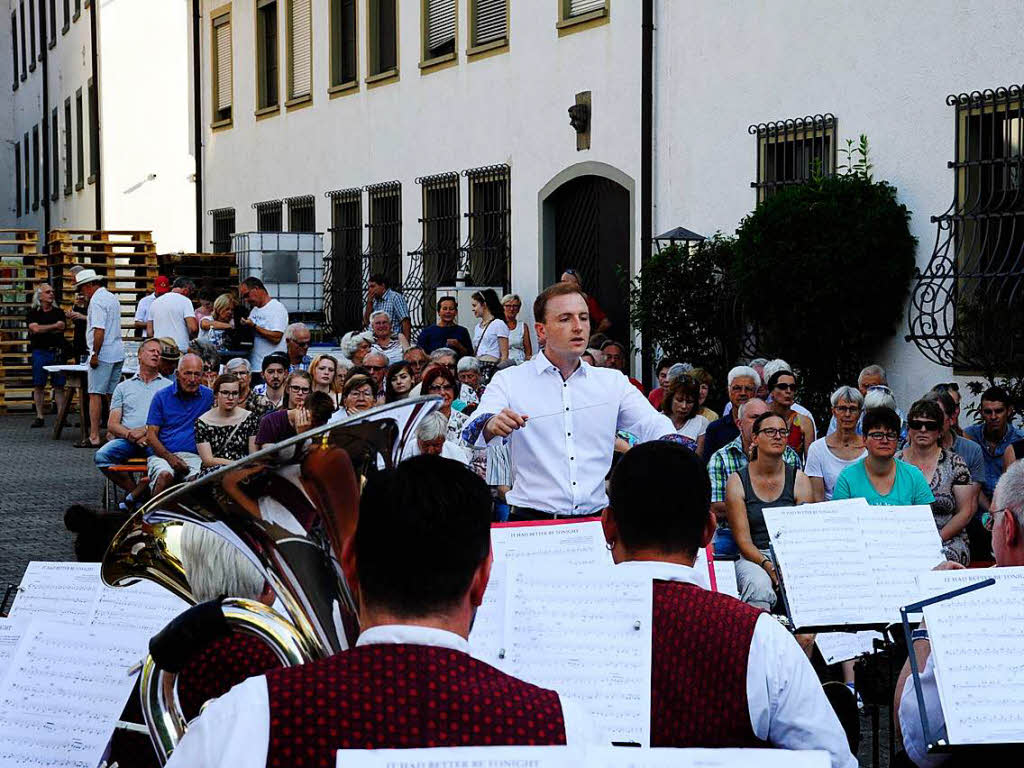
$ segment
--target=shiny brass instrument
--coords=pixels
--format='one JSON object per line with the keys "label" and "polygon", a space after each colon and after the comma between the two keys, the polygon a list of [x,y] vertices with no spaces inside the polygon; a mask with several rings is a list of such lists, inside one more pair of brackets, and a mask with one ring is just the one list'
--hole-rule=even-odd
{"label": "shiny brass instrument", "polygon": [[[149,502],[124,525],[109,547],[101,567],[102,578],[108,586],[127,586],[141,579],[152,580],[192,604],[196,604],[180,559],[177,541],[182,523],[197,524],[228,539],[254,564],[268,582],[287,617],[251,600],[226,601],[224,616],[233,629],[254,634],[267,642],[283,664],[289,665],[326,657],[350,647],[358,634],[357,606],[340,567],[341,549],[355,531],[361,485],[370,472],[395,466],[414,444],[417,424],[441,404],[438,397],[421,397],[385,405],[338,420],[272,446],[190,482],[171,488]],[[175,674],[160,670],[150,655],[140,686],[144,715],[159,758],[164,762],[185,732],[185,721],[176,703]]]}

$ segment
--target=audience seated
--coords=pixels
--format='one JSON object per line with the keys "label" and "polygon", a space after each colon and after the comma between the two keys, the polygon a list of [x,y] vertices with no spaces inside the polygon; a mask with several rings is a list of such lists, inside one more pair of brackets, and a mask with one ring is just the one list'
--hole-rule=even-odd
{"label": "audience seated", "polygon": [[787,442],[804,460],[811,443],[816,439],[812,419],[797,411],[794,407],[798,384],[796,377],[790,370],[779,369],[770,375],[766,385],[769,392],[769,404],[771,411],[785,419],[788,432]]}
{"label": "audience seated", "polygon": [[403,353],[403,360],[409,363],[412,371],[414,381],[414,385],[419,383],[423,370],[429,361],[428,353],[425,349],[419,346],[411,346]]}
{"label": "audience seated", "polygon": [[387,311],[373,311],[370,316],[370,329],[373,336],[373,343],[372,350],[383,355],[390,365],[403,359],[404,352],[409,348],[410,344],[406,336],[400,332],[393,332],[391,318]]}
{"label": "audience seated", "polygon": [[284,401],[286,394],[285,383],[288,375],[289,361],[284,353],[275,352],[264,357],[262,363],[262,374],[263,382],[252,387],[252,393],[246,402],[246,407],[263,415],[280,407]]}
{"label": "audience seated", "polygon": [[[703,589],[693,567],[697,551],[711,542],[715,529],[715,516],[709,513],[709,483],[699,458],[683,446],[663,441],[641,444],[626,453],[611,474],[608,506],[602,516],[604,534],[617,566],[653,576],[655,580],[652,640],[651,747],[766,747],[827,750],[834,768],[854,768],[858,762],[808,660],[793,636],[770,616],[727,595]],[[768,423],[782,425],[781,420],[768,416]]]}
{"label": "audience seated", "polygon": [[202,361],[197,355],[189,353],[180,358],[174,383],[157,391],[152,399],[147,420],[147,438],[150,454],[147,465],[152,493],[157,495],[170,486],[200,472],[201,464],[195,441],[195,421],[213,406],[213,392],[200,383],[202,376]]}
{"label": "audience seated", "polygon": [[195,428],[197,451],[201,459],[203,468],[207,470],[230,464],[243,458],[256,450],[256,435],[260,422],[260,415],[239,406],[240,392],[239,377],[227,372],[216,378],[213,388],[215,405],[196,420]]}
{"label": "audience seated", "polygon": [[442,413],[435,411],[422,419],[416,428],[416,450],[410,450],[410,456],[422,454],[429,455],[438,455],[468,465],[471,457],[470,451],[448,439],[448,418]]}
{"label": "audience seated", "polygon": [[458,360],[456,367],[457,378],[461,384],[458,399],[468,404],[478,404],[483,388],[482,372],[480,364],[476,357],[470,356],[464,356]]}
{"label": "audience seated", "polygon": [[1024,434],[1012,424],[1013,410],[1012,399],[1003,387],[994,386],[987,389],[981,394],[980,412],[983,422],[969,426],[964,430],[965,435],[981,447],[986,467],[986,477],[984,488],[986,495],[991,498],[996,484],[1004,469],[1003,456],[1007,448],[1016,441],[1024,438]]}
{"label": "audience seated", "polygon": [[705,438],[708,422],[699,412],[700,383],[686,373],[669,379],[663,396],[660,409],[671,419],[678,435],[682,438],[683,442],[701,458],[704,454]]}
{"label": "audience seated", "polygon": [[307,326],[299,321],[286,326],[284,336],[286,347],[285,351],[289,359],[289,373],[298,370],[309,370],[311,359],[308,352],[311,341],[311,333]]}
{"label": "audience seated", "polygon": [[414,375],[411,363],[403,360],[393,364],[389,367],[386,377],[386,391],[385,402],[391,403],[408,397],[415,383]]}
{"label": "audience seated", "polygon": [[740,431],[737,423],[739,407],[753,397],[761,384],[760,375],[750,366],[737,366],[729,371],[727,378],[728,406],[722,417],[709,424],[705,436],[705,459],[709,460],[716,452],[730,443],[738,437]]}
{"label": "audience seated", "polygon": [[354,367],[362,365],[366,354],[370,352],[372,346],[373,338],[372,334],[367,331],[351,331],[343,336],[341,343],[342,352]]}
{"label": "audience seated", "polygon": [[371,409],[376,405],[376,381],[370,376],[358,373],[353,373],[346,380],[342,393],[342,406],[348,415]]}
{"label": "audience seated", "polygon": [[307,370],[295,370],[287,376],[285,387],[286,395],[281,407],[264,415],[261,420],[255,439],[257,449],[285,440],[308,428],[310,423],[310,416],[304,405],[312,390],[312,378]]}
{"label": "audience seated", "polygon": [[321,392],[328,396],[334,404],[336,410],[341,404],[341,392],[334,392],[334,384],[337,378],[338,362],[333,356],[326,354],[319,354],[312,359],[308,369],[312,376],[312,390]]}
{"label": "audience seated", "polygon": [[814,501],[819,502],[832,499],[836,481],[841,471],[866,455],[863,438],[857,431],[864,399],[858,389],[843,385],[833,392],[830,399],[833,416],[838,428],[827,435],[814,441],[808,449],[805,470],[812,486]]}

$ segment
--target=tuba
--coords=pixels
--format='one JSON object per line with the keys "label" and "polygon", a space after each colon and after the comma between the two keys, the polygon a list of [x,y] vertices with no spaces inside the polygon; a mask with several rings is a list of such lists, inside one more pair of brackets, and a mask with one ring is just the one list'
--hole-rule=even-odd
{"label": "tuba", "polygon": [[[196,602],[179,556],[178,540],[183,523],[197,524],[226,538],[257,567],[274,591],[278,605],[285,615],[251,600],[235,599],[220,601],[217,616],[233,631],[247,632],[265,641],[283,664],[292,665],[330,656],[351,647],[359,633],[356,603],[339,565],[342,548],[356,530],[360,490],[368,473],[392,467],[412,451],[417,424],[441,403],[438,397],[420,397],[381,406],[350,416],[336,414],[339,418],[189,482],[169,489],[149,502],[126,523],[111,542],[101,565],[102,580],[110,587],[128,586],[142,579],[153,581],[195,606]],[[140,684],[143,714],[160,761],[165,762],[188,726],[177,704],[175,669],[162,669],[152,641]]]}

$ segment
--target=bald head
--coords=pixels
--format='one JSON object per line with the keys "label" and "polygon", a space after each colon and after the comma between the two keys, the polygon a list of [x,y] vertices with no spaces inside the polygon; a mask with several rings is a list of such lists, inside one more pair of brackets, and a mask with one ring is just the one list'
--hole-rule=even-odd
{"label": "bald head", "polygon": [[744,446],[749,445],[751,438],[754,421],[761,415],[769,410],[767,404],[759,398],[751,398],[740,406],[738,410],[737,420],[737,424],[740,430]]}
{"label": "bald head", "polygon": [[203,362],[201,357],[194,353],[187,353],[180,358],[177,368],[177,381],[179,390],[187,394],[193,394],[197,392],[199,388],[203,371]]}

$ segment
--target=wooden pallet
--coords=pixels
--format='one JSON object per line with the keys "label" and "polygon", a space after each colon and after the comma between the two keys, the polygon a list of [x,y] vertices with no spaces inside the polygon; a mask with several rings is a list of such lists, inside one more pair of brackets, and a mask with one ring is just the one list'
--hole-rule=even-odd
{"label": "wooden pallet", "polygon": [[159,272],[173,280],[179,277],[187,277],[196,284],[196,294],[192,298],[197,301],[199,294],[207,294],[215,298],[222,293],[234,293],[238,286],[238,268],[235,253],[172,253],[158,255]]}
{"label": "wooden pallet", "polygon": [[32,410],[32,366],[26,322],[36,288],[48,280],[48,255],[36,253],[38,247],[37,234],[30,230],[0,230],[0,414],[12,410]]}

